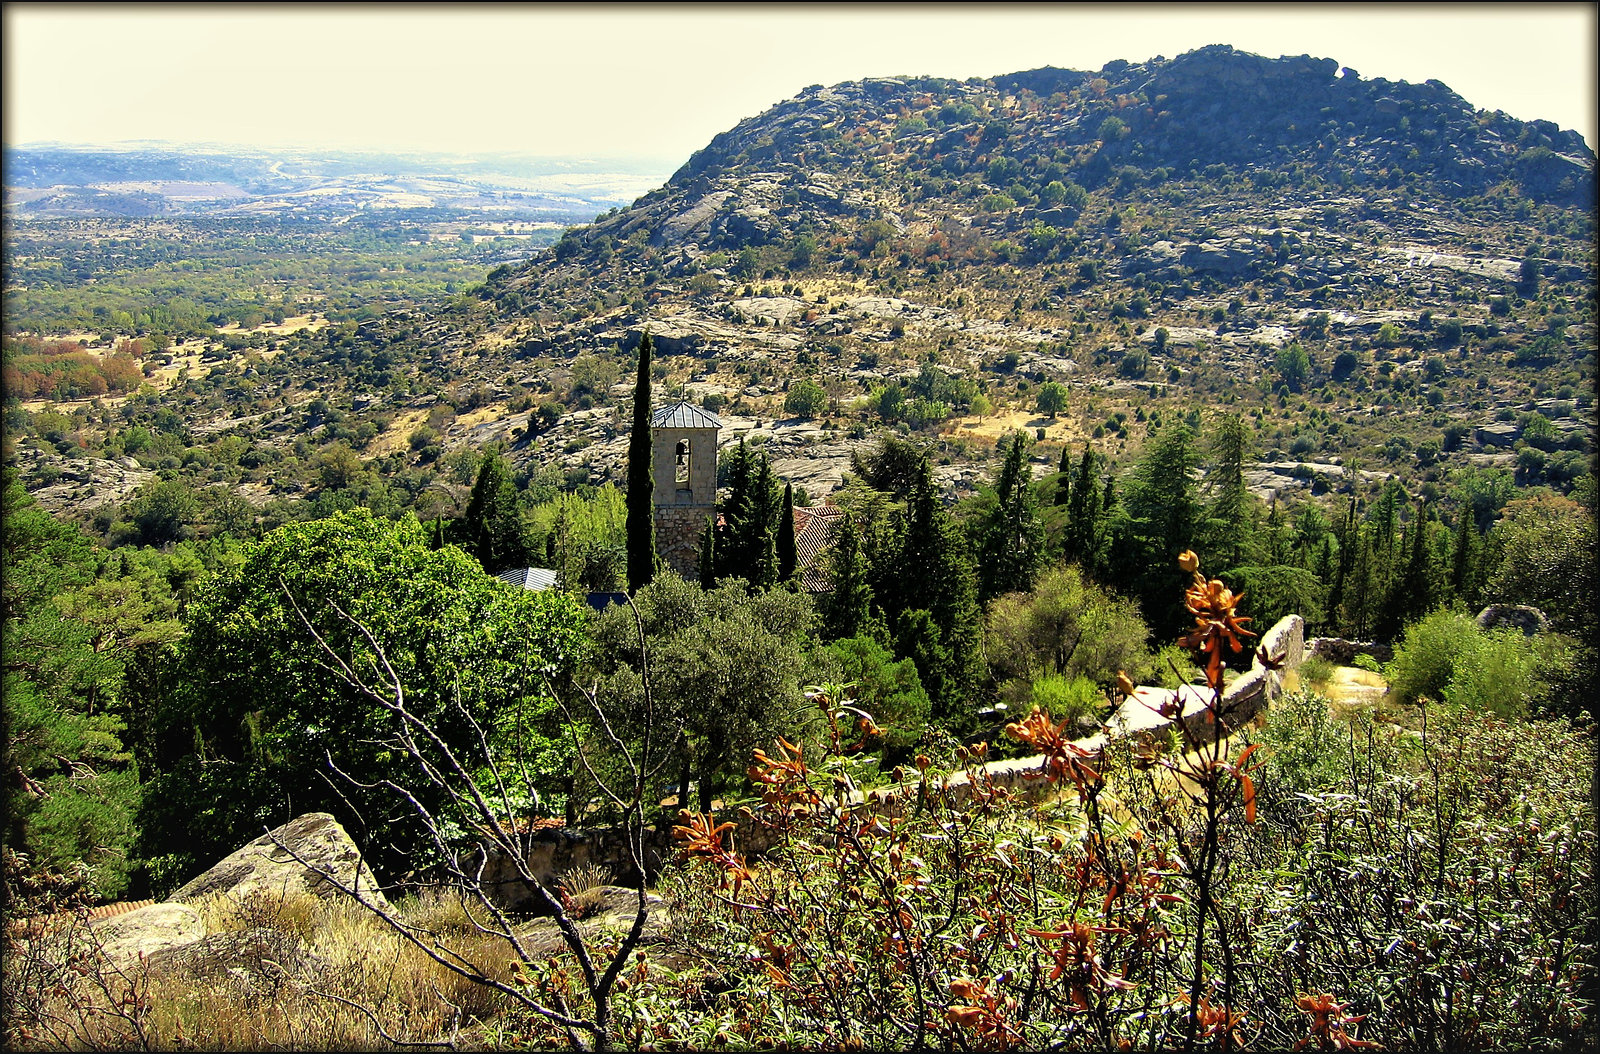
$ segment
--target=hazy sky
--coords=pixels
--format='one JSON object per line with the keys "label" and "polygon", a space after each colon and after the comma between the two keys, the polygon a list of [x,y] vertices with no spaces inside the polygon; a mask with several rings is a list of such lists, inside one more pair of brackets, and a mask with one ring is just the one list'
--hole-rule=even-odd
{"label": "hazy sky", "polygon": [[103,144],[142,139],[292,147],[650,157],[676,166],[715,134],[806,87],[881,75],[988,76],[1051,65],[1093,71],[1116,57],[1137,61],[1221,42],[1267,56],[1307,54],[1335,59],[1366,77],[1443,81],[1476,107],[1554,121],[1596,143],[1596,4],[1166,5],[715,6],[457,5],[108,6],[7,3],[4,12],[4,141]]}

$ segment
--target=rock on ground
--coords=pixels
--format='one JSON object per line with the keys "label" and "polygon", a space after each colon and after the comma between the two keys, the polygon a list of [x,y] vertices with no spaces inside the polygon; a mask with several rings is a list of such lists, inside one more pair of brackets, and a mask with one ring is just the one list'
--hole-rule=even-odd
{"label": "rock on ground", "polygon": [[191,944],[203,938],[207,932],[204,922],[194,909],[184,904],[160,903],[92,923],[91,932],[103,957],[117,967],[135,964],[144,956],[152,956]]}
{"label": "rock on ground", "polygon": [[330,813],[308,813],[246,845],[176,891],[168,902],[189,903],[221,893],[240,900],[257,890],[265,890],[281,896],[304,890],[322,898],[340,896],[337,884],[358,889],[368,902],[387,909],[387,902],[354,842]]}

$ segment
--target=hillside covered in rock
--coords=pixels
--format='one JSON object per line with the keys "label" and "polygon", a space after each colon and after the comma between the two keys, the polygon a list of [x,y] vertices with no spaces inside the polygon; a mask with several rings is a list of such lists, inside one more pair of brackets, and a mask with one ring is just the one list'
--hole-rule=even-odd
{"label": "hillside covered in rock", "polygon": [[[196,436],[236,431],[275,451],[242,476],[254,502],[318,491],[316,473],[292,471],[283,454],[310,429],[348,440],[371,469],[419,499],[446,451],[500,443],[524,472],[571,485],[621,479],[630,355],[647,327],[655,339],[658,394],[704,402],[727,420],[725,435],[770,443],[777,470],[815,498],[840,485],[852,452],[883,426],[938,442],[947,494],[967,493],[985,474],[1000,434],[1019,427],[1036,434],[1035,472],[1052,467],[1061,445],[1090,444],[1122,464],[1165,415],[1229,406],[1252,415],[1258,494],[1337,485],[1343,464],[1437,480],[1466,465],[1514,467],[1522,481],[1570,486],[1592,449],[1595,155],[1575,132],[1475,109],[1443,84],[1370,80],[1326,57],[1266,58],[1218,45],[1168,59],[1111,63],[1096,73],[1046,68],[981,81],[884,77],[806,90],[715,137],[660,188],[567,234],[551,249],[489,272],[483,285],[436,311],[394,310],[361,322],[292,332],[262,355],[196,367],[187,385],[150,401],[177,406]],[[76,471],[40,498],[63,508],[93,475]],[[1051,384],[1066,395],[1057,410],[1039,400]],[[461,504],[460,484],[431,488]]]}

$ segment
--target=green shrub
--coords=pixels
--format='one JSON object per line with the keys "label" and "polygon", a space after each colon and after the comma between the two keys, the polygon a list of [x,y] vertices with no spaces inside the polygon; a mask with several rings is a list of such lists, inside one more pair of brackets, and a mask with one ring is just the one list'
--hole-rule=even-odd
{"label": "green shrub", "polygon": [[1196,683],[1202,676],[1202,671],[1194,662],[1190,651],[1177,645],[1168,644],[1155,651],[1152,663],[1154,684],[1173,691],[1185,684]]}
{"label": "green shrub", "polygon": [[1351,664],[1355,668],[1378,674],[1384,674],[1384,668],[1371,654],[1361,653],[1355,656]]}
{"label": "green shrub", "polygon": [[1423,698],[1450,703],[1471,710],[1492,712],[1502,716],[1523,715],[1540,689],[1536,644],[1515,629],[1486,633],[1459,611],[1439,610],[1408,628],[1387,671],[1392,693],[1401,703],[1413,703]]}
{"label": "green shrub", "polygon": [[1107,703],[1107,699],[1095,682],[1082,674],[1069,678],[1057,674],[1048,674],[1035,680],[1032,685],[1030,701],[1058,722],[1065,719],[1075,724],[1087,717],[1093,717]]}
{"label": "green shrub", "polygon": [[1320,686],[1324,687],[1332,680],[1336,667],[1332,662],[1325,658],[1313,655],[1305,659],[1298,668],[1298,672],[1301,683],[1308,686]]}
{"label": "green shrub", "polygon": [[1317,693],[1303,690],[1289,694],[1272,704],[1259,738],[1267,762],[1259,783],[1257,804],[1267,818],[1281,821],[1297,814],[1299,794],[1329,789],[1342,779],[1349,747],[1347,732],[1330,717],[1330,700]]}
{"label": "green shrub", "polygon": [[1408,628],[1385,672],[1394,698],[1402,704],[1411,704],[1424,697],[1437,701],[1442,700],[1453,676],[1458,658],[1473,645],[1480,632],[1471,620],[1458,611],[1439,609]]}
{"label": "green shrub", "polygon": [[1457,658],[1449,685],[1445,688],[1444,695],[1449,702],[1474,710],[1490,711],[1502,717],[1525,716],[1535,685],[1535,655],[1532,643],[1517,630],[1483,634]]}

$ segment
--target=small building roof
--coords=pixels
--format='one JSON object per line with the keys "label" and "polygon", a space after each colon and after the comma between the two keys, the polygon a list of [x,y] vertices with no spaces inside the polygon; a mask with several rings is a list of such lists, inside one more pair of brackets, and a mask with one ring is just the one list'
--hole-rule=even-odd
{"label": "small building roof", "polygon": [[664,405],[653,412],[651,422],[652,428],[700,429],[719,429],[724,426],[717,416],[685,400]]}
{"label": "small building roof", "polygon": [[557,574],[554,570],[543,568],[528,567],[502,571],[495,577],[521,588],[538,591],[555,588],[557,581]]}
{"label": "small building roof", "polygon": [[846,513],[845,509],[830,505],[812,507],[795,507],[794,512],[797,563],[802,587],[812,593],[831,592],[833,587],[826,558]]}

